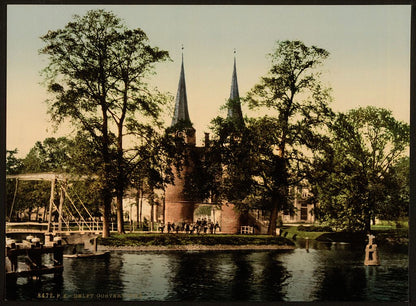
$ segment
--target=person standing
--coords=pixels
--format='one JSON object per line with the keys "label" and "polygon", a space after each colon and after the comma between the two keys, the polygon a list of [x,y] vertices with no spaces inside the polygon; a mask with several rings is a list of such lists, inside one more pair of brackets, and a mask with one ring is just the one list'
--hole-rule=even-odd
{"label": "person standing", "polygon": [[214,225],[211,221],[209,225],[210,230],[210,234],[213,234],[214,232]]}
{"label": "person standing", "polygon": [[215,235],[217,228],[220,232],[220,227],[218,223],[218,221],[217,221],[214,227],[214,233]]}

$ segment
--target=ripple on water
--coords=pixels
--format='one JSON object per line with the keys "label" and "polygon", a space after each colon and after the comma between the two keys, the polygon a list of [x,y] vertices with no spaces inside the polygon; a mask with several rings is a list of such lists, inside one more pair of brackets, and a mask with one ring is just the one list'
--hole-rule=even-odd
{"label": "ripple on water", "polygon": [[36,298],[38,292],[52,291],[63,294],[80,293],[94,293],[121,294],[123,300],[144,301],[294,301],[406,301],[408,286],[408,264],[407,253],[393,252],[381,249],[380,255],[382,265],[378,267],[367,267],[363,265],[364,254],[362,249],[356,249],[346,245],[341,248],[330,245],[314,249],[296,249],[288,252],[270,251],[234,251],[212,252],[207,251],[187,252],[127,252],[113,251],[109,258],[85,259],[65,259],[63,277],[61,281],[45,277],[43,282],[29,283],[24,279],[19,279],[16,288],[8,287],[8,298],[19,300]]}

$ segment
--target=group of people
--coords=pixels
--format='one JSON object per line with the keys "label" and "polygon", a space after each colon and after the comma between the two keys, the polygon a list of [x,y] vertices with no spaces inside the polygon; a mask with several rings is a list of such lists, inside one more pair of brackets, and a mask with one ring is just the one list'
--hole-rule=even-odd
{"label": "group of people", "polygon": [[[176,224],[168,222],[166,226],[167,233],[175,233],[184,232],[187,234],[200,234],[202,231],[205,235],[209,231],[210,234],[215,234],[217,230],[221,231],[218,221],[214,224],[211,220],[203,219],[199,218],[196,222],[192,223],[180,222]],[[161,223],[158,230],[163,234],[165,230],[165,224]]]}

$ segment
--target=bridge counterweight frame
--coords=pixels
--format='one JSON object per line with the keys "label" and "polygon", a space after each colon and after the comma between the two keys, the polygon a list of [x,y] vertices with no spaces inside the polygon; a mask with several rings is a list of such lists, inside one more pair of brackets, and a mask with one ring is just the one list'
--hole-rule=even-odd
{"label": "bridge counterweight frame", "polygon": [[[67,181],[71,180],[78,181],[82,181],[87,179],[92,177],[85,176],[80,176],[63,173],[29,173],[25,174],[6,175],[6,179],[16,179],[16,181],[51,181],[51,189],[49,205],[48,211],[48,215],[47,232],[62,232],[62,217],[64,200],[66,194],[72,205],[74,205],[67,192],[65,186]],[[56,184],[59,180],[61,182],[60,191],[60,198],[58,207],[54,202],[54,197]],[[54,205],[57,210],[59,215],[58,220],[58,231],[55,231],[55,226],[53,226],[52,217],[52,212]],[[93,221],[93,229],[95,224],[97,229],[98,230],[99,226],[99,222]],[[91,218],[91,215],[81,200],[81,203],[86,211]],[[88,227],[88,223],[82,216],[78,210],[81,218]],[[91,231],[98,232],[90,229],[85,231]],[[12,212],[11,210],[10,215],[11,219]],[[84,232],[83,228],[80,230]],[[91,178],[96,178],[94,176]],[[17,191],[17,187],[15,191]]]}

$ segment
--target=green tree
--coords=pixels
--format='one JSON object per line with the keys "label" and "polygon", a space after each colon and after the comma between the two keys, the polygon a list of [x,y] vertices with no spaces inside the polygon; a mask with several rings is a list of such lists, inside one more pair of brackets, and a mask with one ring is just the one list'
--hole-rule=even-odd
{"label": "green tree", "polygon": [[209,194],[214,202],[220,203],[225,202],[233,203],[240,212],[246,212],[251,208],[256,208],[249,205],[247,199],[251,193],[254,181],[253,174],[256,157],[254,152],[256,148],[256,138],[251,131],[244,123],[239,116],[234,118],[230,117],[225,118],[218,117],[211,121],[214,136],[206,150],[205,159],[204,172],[204,177],[208,178],[205,189],[207,190],[204,194]]}
{"label": "green tree", "polygon": [[37,141],[33,147],[22,161],[25,173],[48,172],[48,171],[63,172],[67,171],[69,166],[68,162],[70,158],[68,149],[73,147],[76,143],[68,138],[64,137],[57,138],[51,137],[47,137],[43,142]]}
{"label": "green tree", "polygon": [[[12,221],[19,211],[23,210],[27,208],[31,209],[28,204],[31,203],[25,199],[21,196],[21,192],[24,196],[26,194],[27,184],[22,184],[15,180],[6,180],[6,215],[8,221]],[[18,174],[22,172],[24,167],[22,159],[17,157],[18,149],[12,150],[7,150],[6,161],[6,175]]]}
{"label": "green tree", "polygon": [[9,174],[15,174],[20,173],[23,167],[22,160],[16,156],[18,152],[17,148],[13,150],[6,150],[6,175]]}
{"label": "green tree", "polygon": [[408,217],[409,206],[410,202],[410,162],[409,155],[401,158],[393,165],[385,176],[383,199],[377,204],[375,215],[379,218],[385,220],[397,220]]}
{"label": "green tree", "polygon": [[[48,182],[34,181],[21,181],[17,180],[8,180],[6,186],[6,199],[8,216],[10,220],[16,219],[18,214],[26,210],[30,216],[35,207],[38,212],[41,207],[46,209],[50,194],[50,187]],[[53,147],[49,145],[54,142],[59,142],[54,138],[47,138],[43,143],[37,142],[24,159],[19,159],[14,156],[17,150],[11,151],[6,161],[6,168],[7,174],[14,174],[29,173],[53,171],[56,166],[60,163],[56,160],[57,156],[53,156],[49,150]]]}
{"label": "green tree", "polygon": [[[90,144],[83,133],[79,133],[73,140],[65,137],[53,138],[54,137],[47,138],[42,142],[38,141],[30,150],[26,157],[17,162],[11,157],[6,167],[14,169],[16,164],[20,165],[18,171],[12,174],[48,172],[65,173],[71,173],[77,175],[84,175],[94,173],[94,170],[98,168],[98,157],[93,155],[90,149]],[[15,217],[17,213],[28,210],[29,215],[34,208],[38,210],[43,207],[45,212],[48,208],[51,189],[50,182],[34,181],[26,181],[20,180],[16,182],[8,179],[7,184],[7,197],[8,217],[12,212]],[[100,215],[98,208],[99,200],[97,182],[93,180],[87,180],[70,182],[71,187],[71,191],[81,198],[83,202],[96,216]],[[57,188],[54,197],[59,197]],[[67,198],[65,204],[69,204]]]}
{"label": "green tree", "polygon": [[[91,10],[84,17],[77,16],[62,29],[48,32],[42,39],[47,45],[39,53],[49,56],[49,63],[44,73],[49,92],[54,96],[49,102],[49,112],[56,123],[69,119],[76,128],[86,130],[93,141],[92,149],[99,153],[102,166],[97,173],[103,183],[101,192],[104,209],[104,238],[109,235],[109,219],[113,194],[117,199],[117,209],[118,231],[124,233],[123,222],[122,199],[128,183],[128,167],[141,162],[140,150],[135,147],[125,147],[125,138],[130,137],[129,141],[140,141],[148,135],[148,130],[156,123],[160,113],[160,106],[167,99],[162,95],[153,93],[145,83],[145,79],[153,70],[154,63],[168,59],[168,53],[148,45],[148,39],[141,29],[129,30],[114,14],[100,10]],[[134,139],[138,134],[139,140]],[[136,119],[140,116],[141,120]]]}
{"label": "green tree", "polygon": [[[142,157],[146,156],[138,166],[131,169],[130,175],[131,179],[131,186],[137,190],[136,199],[138,223],[142,221],[141,215],[142,201],[145,194],[149,200],[153,210],[154,204],[162,202],[161,195],[168,184],[172,184],[174,176],[172,170],[174,166],[181,167],[182,154],[178,150],[178,142],[183,146],[183,139],[172,136],[169,132],[152,138],[142,149],[147,151]],[[153,224],[153,215],[152,213],[150,222]]]}
{"label": "green tree", "polygon": [[262,151],[259,155],[261,167],[257,170],[258,176],[264,186],[263,190],[269,190],[267,198],[263,198],[270,210],[269,234],[275,234],[278,211],[289,208],[289,192],[290,186],[299,184],[304,177],[304,166],[310,163],[307,149],[314,149],[319,146],[323,138],[322,133],[333,114],[328,104],[331,100],[329,89],[325,88],[320,81],[320,73],[317,69],[330,54],[325,50],[314,46],[307,46],[299,41],[281,41],[276,44],[273,53],[269,54],[272,65],[267,76],[261,78],[260,82],[249,92],[247,100],[251,109],[266,109],[270,113],[275,111],[276,117],[266,116],[253,122],[254,129],[258,131],[257,136],[260,142]]}
{"label": "green tree", "polygon": [[377,217],[381,217],[390,219],[395,218],[406,211],[405,207],[408,202],[408,172],[409,160],[404,158],[409,147],[409,141],[410,129],[408,124],[396,120],[389,110],[368,106],[369,107],[355,109],[348,112],[338,114],[337,118],[331,126],[331,144],[328,143],[324,154],[315,160],[315,165],[312,169],[311,180],[317,203],[316,214],[320,220],[329,222],[340,228],[355,231],[363,230],[369,232],[371,227],[371,220]]}

